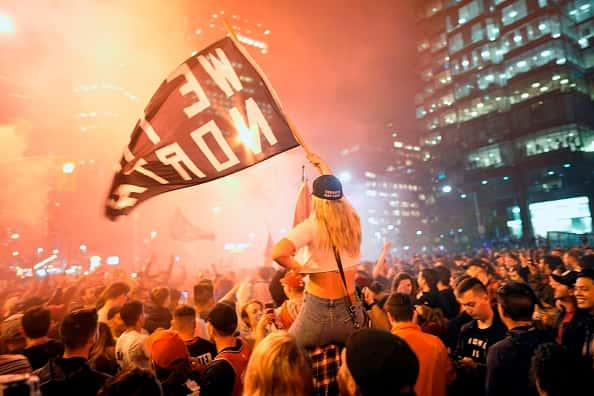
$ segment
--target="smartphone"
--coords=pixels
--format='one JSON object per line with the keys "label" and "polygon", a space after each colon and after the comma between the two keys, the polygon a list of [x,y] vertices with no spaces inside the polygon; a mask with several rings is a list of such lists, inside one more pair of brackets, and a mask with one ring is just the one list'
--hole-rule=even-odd
{"label": "smartphone", "polygon": [[188,299],[188,291],[181,291],[181,293],[179,303],[181,305],[186,304],[186,303]]}
{"label": "smartphone", "polygon": [[264,307],[265,309],[264,308],[265,313],[274,313],[274,310],[276,307],[274,303],[266,303]]}

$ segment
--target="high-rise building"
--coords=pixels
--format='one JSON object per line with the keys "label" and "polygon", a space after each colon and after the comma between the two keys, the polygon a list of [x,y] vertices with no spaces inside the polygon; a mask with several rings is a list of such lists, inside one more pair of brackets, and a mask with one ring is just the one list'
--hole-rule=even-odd
{"label": "high-rise building", "polygon": [[438,208],[432,220],[436,231],[442,238],[462,232],[470,239],[481,236],[493,239],[513,236],[529,241],[550,231],[591,232],[594,207],[594,72],[594,0],[429,0],[416,3],[419,70],[422,86],[415,98],[417,117],[424,147],[432,147],[433,186]]}
{"label": "high-rise building", "polygon": [[349,198],[357,209],[361,219],[363,234],[363,253],[366,258],[371,258],[378,254],[385,239],[391,241],[396,252],[417,251],[427,250],[433,243],[429,230],[428,206],[431,202],[431,197],[426,190],[426,181],[430,179],[427,164],[429,153],[422,150],[420,146],[402,142],[396,133],[392,133],[392,142],[374,147],[368,144],[358,145],[341,150],[341,155],[344,160],[341,164],[342,168],[338,169],[337,175],[343,182]]}

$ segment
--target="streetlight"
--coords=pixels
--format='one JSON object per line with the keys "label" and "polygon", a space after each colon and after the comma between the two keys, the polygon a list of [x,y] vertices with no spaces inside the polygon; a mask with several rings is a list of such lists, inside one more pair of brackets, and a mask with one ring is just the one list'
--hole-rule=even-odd
{"label": "streetlight", "polygon": [[72,174],[75,168],[75,164],[72,162],[67,162],[63,164],[62,168],[62,172],[66,174]]}
{"label": "streetlight", "polygon": [[[475,191],[473,191],[469,193],[471,194],[473,200],[474,212],[477,225],[477,229],[479,236],[484,235],[485,231],[485,227],[482,225],[477,195]],[[468,195],[463,191],[457,187],[449,185],[444,185],[441,189],[443,193],[447,194],[451,192],[455,189],[459,193],[461,199],[466,199]]]}

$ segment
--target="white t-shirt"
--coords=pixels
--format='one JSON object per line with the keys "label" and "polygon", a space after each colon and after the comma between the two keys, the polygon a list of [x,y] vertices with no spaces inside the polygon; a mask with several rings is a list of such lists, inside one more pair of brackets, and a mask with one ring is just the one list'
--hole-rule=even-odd
{"label": "white t-shirt", "polygon": [[120,335],[116,343],[115,352],[117,362],[121,369],[125,370],[132,366],[136,366],[142,368],[149,368],[149,355],[146,346],[148,335],[134,330],[132,331],[127,331]]}
{"label": "white t-shirt", "polygon": [[[316,247],[315,243],[319,238],[319,230],[317,222],[313,215],[301,223],[291,230],[286,238],[292,242],[298,252],[302,248],[300,254],[303,259],[302,266],[299,272],[305,274],[325,272],[338,271],[338,265],[331,246],[327,249],[323,250]],[[354,257],[350,256],[345,252],[339,252],[343,268],[345,269],[354,267],[358,265],[360,261],[360,254]]]}

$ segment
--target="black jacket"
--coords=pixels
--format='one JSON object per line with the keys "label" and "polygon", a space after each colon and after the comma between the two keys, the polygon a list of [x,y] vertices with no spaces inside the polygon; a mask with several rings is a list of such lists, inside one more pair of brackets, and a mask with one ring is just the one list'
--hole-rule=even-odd
{"label": "black jacket", "polygon": [[90,395],[95,396],[99,390],[110,376],[92,369],[86,359],[77,357],[64,359],[59,357],[49,361],[45,366],[33,373],[40,378],[40,385],[43,396],[52,396],[75,395],[79,396]]}
{"label": "black jacket", "polygon": [[33,370],[39,369],[45,365],[51,359],[62,355],[64,351],[64,347],[62,343],[52,339],[43,344],[33,346],[23,349],[23,355],[25,355],[29,361],[31,365]]}
{"label": "black jacket", "polygon": [[[570,322],[563,324],[563,333],[561,342],[573,356],[580,356],[582,353],[587,331],[589,320],[588,312],[587,312],[578,308]],[[560,311],[556,317],[553,327],[556,334],[565,313],[564,311]]]}
{"label": "black jacket", "polygon": [[534,327],[516,327],[509,331],[506,337],[489,348],[487,356],[486,396],[537,396],[538,392],[531,381],[529,373],[532,355],[537,346],[543,343],[554,341],[550,333],[538,330]]}

